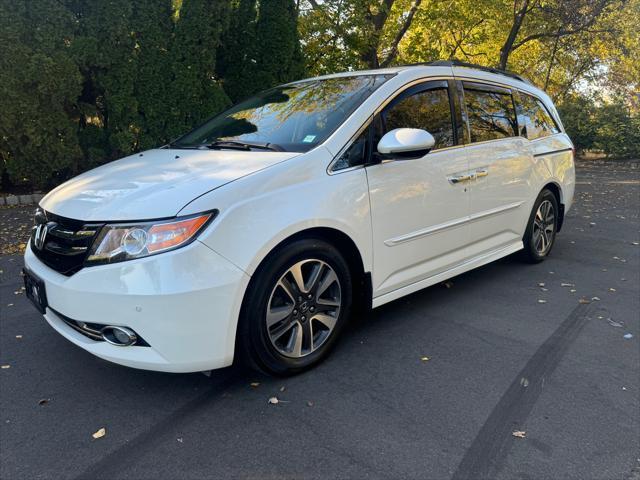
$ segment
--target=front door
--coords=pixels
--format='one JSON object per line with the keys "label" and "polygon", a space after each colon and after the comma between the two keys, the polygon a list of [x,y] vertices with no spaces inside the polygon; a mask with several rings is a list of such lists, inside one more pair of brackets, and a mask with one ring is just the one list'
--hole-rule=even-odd
{"label": "front door", "polygon": [[450,97],[448,81],[428,81],[407,90],[394,99],[374,121],[376,133],[373,145],[374,150],[381,135],[396,128],[421,128],[431,133],[436,141],[434,149],[420,158],[384,158],[366,168],[370,194],[374,256],[373,285],[374,298],[390,293],[447,270],[465,261],[468,238],[468,206],[467,184],[459,179],[468,172],[467,160],[458,144],[455,98]]}

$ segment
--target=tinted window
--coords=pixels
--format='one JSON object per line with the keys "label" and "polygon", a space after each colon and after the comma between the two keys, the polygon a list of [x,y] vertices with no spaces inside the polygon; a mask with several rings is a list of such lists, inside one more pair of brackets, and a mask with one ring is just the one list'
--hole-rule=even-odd
{"label": "tinted window", "polygon": [[368,140],[369,134],[369,128],[366,128],[337,160],[332,169],[335,171],[364,164],[368,153],[367,150],[369,144]]}
{"label": "tinted window", "polygon": [[386,110],[384,114],[385,132],[398,128],[416,128],[425,130],[432,134],[435,139],[435,149],[454,145],[454,136],[448,88],[438,88],[424,91],[403,98]]}
{"label": "tinted window", "polygon": [[541,101],[527,94],[519,93],[519,105],[518,120],[521,130],[520,134],[531,140],[557,133],[559,133],[559,129]]}
{"label": "tinted window", "polygon": [[220,140],[259,143],[273,143],[288,151],[305,152],[322,142],[374,91],[391,76],[385,75],[359,75],[348,77],[342,77],[308,81],[273,88],[240,103],[210,120],[200,127],[182,137],[171,145],[177,148],[187,148],[202,147]]}
{"label": "tinted window", "polygon": [[470,129],[471,142],[477,142],[516,136],[516,116],[510,91],[495,90],[487,91],[465,86],[464,95]]}

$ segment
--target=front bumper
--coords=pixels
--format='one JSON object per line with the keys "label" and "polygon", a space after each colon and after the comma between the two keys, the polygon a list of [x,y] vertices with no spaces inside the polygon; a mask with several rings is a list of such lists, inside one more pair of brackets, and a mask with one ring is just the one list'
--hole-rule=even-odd
{"label": "front bumper", "polygon": [[[194,372],[229,366],[233,360],[237,321],[242,300],[249,278],[243,271],[197,240],[181,249],[137,260],[84,268],[70,277],[62,275],[42,263],[28,247],[25,254],[25,267],[44,281],[49,307],[44,316],[48,323],[68,340],[100,358],[130,367],[169,372]],[[67,324],[56,312],[76,321],[129,327],[139,334],[150,346],[118,346],[88,338]]]}

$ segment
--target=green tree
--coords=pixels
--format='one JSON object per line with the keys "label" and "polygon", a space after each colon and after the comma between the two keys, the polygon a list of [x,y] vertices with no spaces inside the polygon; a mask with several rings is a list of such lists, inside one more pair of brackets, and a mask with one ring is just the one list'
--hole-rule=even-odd
{"label": "green tree", "polygon": [[253,92],[300,78],[304,72],[297,30],[297,12],[293,0],[271,0],[260,3],[259,15],[256,25],[256,40],[255,44],[256,74]]}
{"label": "green tree", "polygon": [[173,77],[170,101],[172,107],[170,121],[167,130],[168,137],[174,137],[187,131],[230,104],[216,76],[216,54],[223,28],[227,23],[228,3],[217,0],[183,0],[177,16],[174,38],[171,47],[172,71]]}
{"label": "green tree", "polygon": [[72,45],[73,52],[82,74],[83,80],[82,93],[79,100],[80,124],[80,136],[85,156],[85,169],[130,153],[137,148],[140,122],[138,102],[135,93],[135,86],[137,74],[137,58],[134,54],[136,44],[135,33],[133,26],[133,4],[127,0],[112,0],[108,2],[77,2],[72,5],[75,15],[79,19],[77,36]]}
{"label": "green tree", "polygon": [[256,66],[255,50],[257,13],[256,6],[256,0],[234,0],[231,6],[230,21],[222,37],[217,59],[217,73],[222,78],[224,90],[233,102],[237,102],[254,90]]}
{"label": "green tree", "polygon": [[3,100],[0,118],[0,155],[2,162],[0,168],[14,185],[28,184],[41,188],[49,187],[65,177],[65,172],[72,170],[81,156],[77,135],[77,124],[73,114],[76,102],[81,90],[81,76],[69,53],[69,46],[74,36],[74,19],[56,0],[1,0],[0,8],[0,96]]}
{"label": "green tree", "polygon": [[137,131],[136,149],[143,150],[157,146],[169,140],[168,133],[172,104],[172,70],[170,50],[174,24],[172,18],[173,12],[171,0],[138,0],[134,3],[133,18],[133,25],[135,33],[134,53],[137,65],[137,73],[134,84],[134,93],[139,111],[139,123]]}

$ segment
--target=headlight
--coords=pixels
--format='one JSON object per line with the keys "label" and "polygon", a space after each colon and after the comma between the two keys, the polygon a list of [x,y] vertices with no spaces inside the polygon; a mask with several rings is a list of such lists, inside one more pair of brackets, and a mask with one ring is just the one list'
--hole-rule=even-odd
{"label": "headlight", "polygon": [[217,211],[204,214],[168,220],[126,224],[108,224],[104,226],[93,244],[85,263],[90,265],[117,262],[144,257],[178,248],[193,241],[206,224],[216,216]]}

